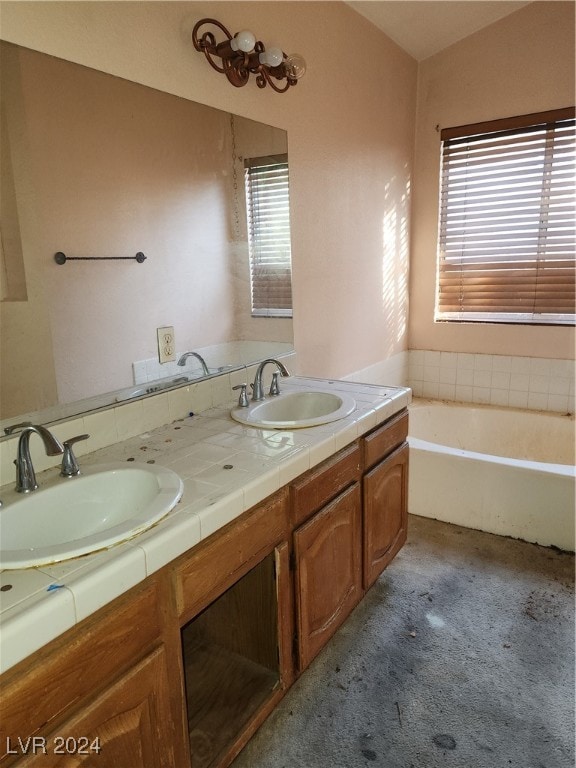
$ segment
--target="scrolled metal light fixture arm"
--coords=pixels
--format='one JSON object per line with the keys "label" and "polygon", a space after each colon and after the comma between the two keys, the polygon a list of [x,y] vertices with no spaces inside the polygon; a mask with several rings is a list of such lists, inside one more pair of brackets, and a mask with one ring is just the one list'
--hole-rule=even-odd
{"label": "scrolled metal light fixture arm", "polygon": [[[278,65],[271,65],[261,60],[266,56],[266,50],[262,41],[256,41],[251,32],[243,32],[233,36],[224,25],[214,19],[207,18],[196,22],[192,32],[192,39],[195,50],[204,53],[211,66],[220,73],[225,74],[229,82],[236,87],[243,87],[248,81],[251,73],[255,75],[256,84],[260,88],[265,88],[267,84],[278,93],[283,93],[296,84],[305,71],[305,63],[302,57],[297,54],[287,55],[281,51],[282,59]],[[226,39],[217,44],[215,32],[209,28],[202,32],[203,27],[215,27],[223,33]],[[236,41],[240,35],[246,36],[246,40]],[[250,48],[250,50],[240,50],[239,45]],[[284,82],[282,87],[276,84],[275,80]]]}

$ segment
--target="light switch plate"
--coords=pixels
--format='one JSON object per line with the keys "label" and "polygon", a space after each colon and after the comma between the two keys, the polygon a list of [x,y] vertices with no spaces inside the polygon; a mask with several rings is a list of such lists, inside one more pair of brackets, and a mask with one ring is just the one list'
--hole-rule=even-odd
{"label": "light switch plate", "polygon": [[157,328],[158,348],[159,363],[165,363],[174,361],[176,357],[175,346],[174,328],[170,326]]}

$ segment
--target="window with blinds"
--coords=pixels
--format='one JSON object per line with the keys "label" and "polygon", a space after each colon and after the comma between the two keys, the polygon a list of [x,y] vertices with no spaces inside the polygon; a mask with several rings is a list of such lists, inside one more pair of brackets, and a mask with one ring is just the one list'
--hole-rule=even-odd
{"label": "window with blinds", "polygon": [[283,317],[292,317],[291,262],[291,250],[289,204],[289,181],[287,155],[277,155],[268,157],[245,159],[245,176],[250,264],[252,316]]}
{"label": "window with blinds", "polygon": [[442,130],[442,147],[437,296],[435,320],[458,321],[551,324],[575,324],[575,108],[567,109]]}

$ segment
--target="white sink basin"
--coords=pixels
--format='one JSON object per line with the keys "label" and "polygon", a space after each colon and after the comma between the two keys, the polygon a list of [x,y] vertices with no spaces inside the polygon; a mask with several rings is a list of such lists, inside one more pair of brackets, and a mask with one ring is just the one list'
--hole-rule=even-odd
{"label": "white sink basin", "polygon": [[0,511],[0,569],[15,569],[50,564],[89,553],[131,538],[152,526],[174,507],[182,495],[183,485],[177,474],[170,470],[152,465],[122,463],[87,466],[78,477],[58,480],[55,484],[18,497],[12,503],[7,502]]}
{"label": "white sink basin", "polygon": [[293,429],[317,426],[341,419],[349,415],[356,407],[355,399],[345,394],[317,391],[302,391],[285,393],[254,403],[247,407],[237,407],[231,410],[231,415],[235,420],[247,425],[267,429]]}

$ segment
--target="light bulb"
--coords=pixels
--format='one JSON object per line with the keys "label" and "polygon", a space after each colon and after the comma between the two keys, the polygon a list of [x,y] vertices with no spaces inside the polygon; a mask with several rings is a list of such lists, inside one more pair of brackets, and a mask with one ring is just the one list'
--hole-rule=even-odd
{"label": "light bulb", "polygon": [[287,76],[291,79],[299,79],[306,73],[306,63],[304,58],[300,54],[294,53],[287,56],[284,60],[284,64]]}
{"label": "light bulb", "polygon": [[239,51],[247,53],[251,52],[254,48],[256,41],[255,35],[250,30],[244,30],[237,33],[230,41],[230,47],[235,51]]}
{"label": "light bulb", "polygon": [[281,64],[283,59],[283,53],[281,49],[277,47],[271,47],[259,54],[259,59],[260,63],[266,65],[270,67],[275,67]]}

